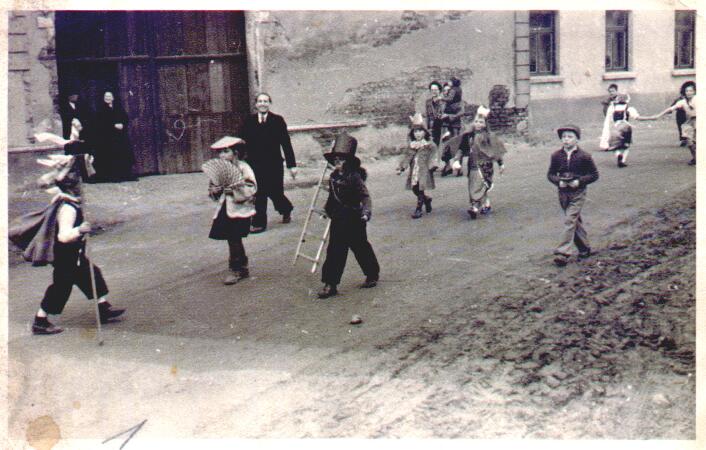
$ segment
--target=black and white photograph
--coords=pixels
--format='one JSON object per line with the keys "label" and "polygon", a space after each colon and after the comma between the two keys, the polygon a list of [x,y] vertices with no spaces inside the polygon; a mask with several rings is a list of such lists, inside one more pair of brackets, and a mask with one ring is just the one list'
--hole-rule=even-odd
{"label": "black and white photograph", "polygon": [[357,446],[361,445],[514,448],[703,448],[706,415],[697,398],[705,377],[697,368],[697,330],[703,331],[703,283],[697,291],[697,167],[706,164],[697,153],[697,74],[704,17],[698,3],[648,0],[575,5],[554,2],[450,3],[395,2],[388,5],[312,5],[145,4],[6,4],[6,18],[6,153],[5,310],[6,438],[2,448],[35,450]]}

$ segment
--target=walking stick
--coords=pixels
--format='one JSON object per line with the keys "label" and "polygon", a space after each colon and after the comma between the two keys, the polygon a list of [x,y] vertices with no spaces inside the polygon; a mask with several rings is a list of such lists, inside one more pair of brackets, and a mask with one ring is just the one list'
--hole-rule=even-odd
{"label": "walking stick", "polygon": [[[84,251],[84,256],[89,265],[89,270],[91,282],[92,295],[95,303],[96,325],[96,336],[99,346],[102,346],[104,343],[102,335],[102,331],[99,306],[95,276],[95,268],[93,263],[89,256],[88,246],[89,248],[89,233],[85,234]],[[83,213],[85,222],[87,220],[86,207],[85,209],[86,199],[85,191],[82,186],[81,191],[82,203],[84,204]]]}
{"label": "walking stick", "polygon": [[98,300],[95,276],[95,269],[94,265],[92,261],[89,257],[88,250],[88,234],[85,238],[84,249],[84,255],[89,264],[90,275],[91,281],[92,295],[95,301],[94,303],[95,309],[97,329],[96,336],[99,346],[102,346],[104,343],[102,335],[102,330],[101,325],[99,304]]}

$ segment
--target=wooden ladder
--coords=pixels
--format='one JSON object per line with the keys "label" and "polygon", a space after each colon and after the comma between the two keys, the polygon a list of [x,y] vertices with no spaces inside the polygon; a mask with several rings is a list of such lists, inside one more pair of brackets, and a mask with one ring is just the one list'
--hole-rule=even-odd
{"label": "wooden ladder", "polygon": [[[322,172],[309,208],[295,253],[293,264],[295,264],[299,258],[312,262],[311,273],[315,273],[320,263],[324,246],[328,240],[331,224],[331,220],[327,216],[324,209],[320,204],[321,191],[329,191],[327,174],[335,168],[327,162]],[[318,242],[318,246],[314,257],[303,252],[303,247],[308,238],[312,238],[314,242]],[[322,234],[308,229],[313,224],[312,217],[327,220]]]}

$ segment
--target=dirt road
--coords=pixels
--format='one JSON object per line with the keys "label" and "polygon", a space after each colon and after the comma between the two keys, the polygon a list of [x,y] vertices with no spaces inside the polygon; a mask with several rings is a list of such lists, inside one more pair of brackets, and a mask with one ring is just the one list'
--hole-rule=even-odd
{"label": "dirt road", "polygon": [[[129,308],[125,320],[105,327],[105,347],[95,346],[92,307],[76,291],[60,320],[66,331],[53,337],[32,337],[27,328],[51,273],[22,264],[10,267],[9,337],[10,367],[10,434],[23,440],[30,422],[45,415],[56,421],[63,438],[103,439],[148,419],[136,438],[291,437],[350,437],[695,439],[694,402],[695,169],[687,165],[688,151],[675,145],[671,122],[638,129],[628,168],[618,170],[610,153],[593,152],[601,177],[589,190],[584,219],[598,255],[563,269],[552,267],[550,255],[562,225],[556,190],[545,178],[551,148],[513,145],[507,158],[507,171],[492,190],[493,214],[475,221],[467,219],[466,177],[438,179],[431,214],[412,221],[414,195],[403,189],[404,179],[394,175],[395,160],[366,161],[374,210],[368,233],[382,268],[380,285],[371,291],[356,288],[363,278],[351,255],[337,298],[316,300],[320,274],[309,275],[307,265],[290,264],[312,189],[297,189],[287,192],[296,207],[293,224],[281,225],[273,214],[268,232],[246,238],[252,278],[233,287],[222,286],[227,246],[206,238],[213,206],[205,196],[203,174],[143,178],[139,183],[87,186],[94,221],[110,225],[91,241],[94,260],[104,268],[111,290],[111,303]],[[586,130],[586,149],[592,149],[599,130]],[[352,314],[362,315],[363,325],[349,325]]]}

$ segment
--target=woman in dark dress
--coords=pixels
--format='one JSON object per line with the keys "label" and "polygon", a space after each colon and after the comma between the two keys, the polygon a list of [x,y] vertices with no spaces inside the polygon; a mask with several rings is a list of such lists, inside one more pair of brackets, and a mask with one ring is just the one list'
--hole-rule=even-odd
{"label": "woman in dark dress", "polygon": [[134,161],[134,157],[129,140],[128,132],[129,122],[128,116],[120,104],[115,101],[112,92],[106,90],[103,100],[96,113],[95,160],[96,178],[103,181],[117,181],[136,180],[132,168]]}

